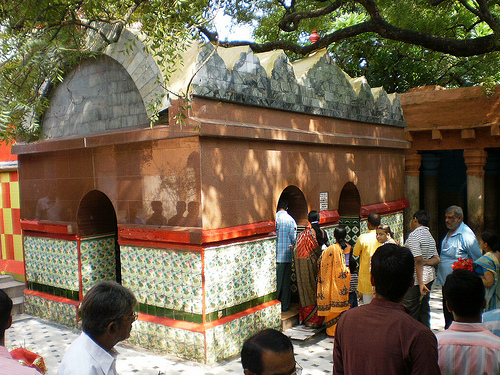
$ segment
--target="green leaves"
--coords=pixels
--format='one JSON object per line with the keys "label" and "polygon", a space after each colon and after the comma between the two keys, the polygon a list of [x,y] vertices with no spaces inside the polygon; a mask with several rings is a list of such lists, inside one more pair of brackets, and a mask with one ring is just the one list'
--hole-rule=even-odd
{"label": "green leaves", "polygon": [[[146,37],[146,48],[158,61],[159,65],[172,66],[181,58],[181,52],[196,35],[195,26],[204,19],[207,13],[208,0],[6,0],[0,0],[0,88],[2,95],[0,102],[0,139],[11,139],[30,140],[37,139],[41,135],[40,121],[47,107],[51,88],[60,81],[81,61],[100,53],[110,42],[117,41],[104,38],[99,50],[90,52],[86,40],[87,34],[91,29],[96,36],[100,25],[121,26],[136,25]],[[123,53],[128,53],[137,46],[132,42],[124,49]],[[172,68],[168,68],[164,80],[168,80],[168,75],[172,73]]]}

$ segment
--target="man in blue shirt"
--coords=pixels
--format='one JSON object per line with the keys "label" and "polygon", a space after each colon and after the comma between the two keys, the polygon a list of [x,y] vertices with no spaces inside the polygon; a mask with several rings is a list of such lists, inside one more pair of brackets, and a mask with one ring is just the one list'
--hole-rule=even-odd
{"label": "man in blue shirt", "polygon": [[276,243],[276,251],[277,257],[276,261],[277,279],[277,298],[281,303],[282,307],[282,311],[287,311],[290,305],[291,291],[291,267],[293,246],[295,242],[296,236],[297,225],[294,219],[287,213],[288,205],[288,200],[281,198],[278,203],[278,210],[276,216],[276,230],[277,234]]}
{"label": "man in blue shirt", "polygon": [[[447,234],[443,239],[441,245],[441,252],[440,254],[441,262],[439,263],[436,282],[439,285],[443,286],[448,275],[452,273],[452,264],[460,258],[467,259],[471,258],[474,261],[482,255],[477,239],[474,233],[463,221],[463,209],[457,206],[450,206],[445,210],[446,225],[449,230]],[[443,293],[443,311],[445,319],[445,328],[448,328],[453,320],[453,316],[446,306],[446,300]]]}

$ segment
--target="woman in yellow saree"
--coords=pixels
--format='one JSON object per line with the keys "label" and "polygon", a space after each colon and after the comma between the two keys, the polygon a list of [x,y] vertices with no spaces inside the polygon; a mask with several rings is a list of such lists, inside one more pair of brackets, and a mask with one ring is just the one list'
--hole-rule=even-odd
{"label": "woman in yellow saree", "polygon": [[350,306],[349,301],[350,271],[346,264],[344,254],[350,252],[350,246],[345,242],[346,232],[346,228],[341,226],[334,229],[334,235],[336,242],[323,251],[320,262],[317,290],[317,294],[318,316],[325,316],[325,323],[328,336],[334,336],[337,323],[342,313],[348,310]]}

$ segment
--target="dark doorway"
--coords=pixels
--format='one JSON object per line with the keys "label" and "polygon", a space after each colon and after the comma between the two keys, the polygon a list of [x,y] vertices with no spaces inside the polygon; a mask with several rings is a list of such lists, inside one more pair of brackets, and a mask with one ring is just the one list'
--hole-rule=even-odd
{"label": "dark doorway", "polygon": [[[116,279],[117,282],[121,282],[121,273],[120,250],[117,235],[117,220],[115,210],[111,201],[105,194],[97,190],[93,190],[86,194],[80,203],[77,216],[78,232],[83,245],[89,243],[91,248],[85,258],[82,255],[82,267],[85,260],[89,257],[89,262],[94,261],[95,258],[104,260],[91,267],[93,274],[89,275],[94,281],[105,279]],[[113,275],[109,274],[110,268]]]}
{"label": "dark doorway", "polygon": [[353,246],[356,242],[360,231],[360,219],[361,201],[359,192],[356,186],[351,182],[347,182],[344,186],[340,194],[339,200],[338,211],[340,217],[339,221],[339,225],[346,227],[347,232],[346,241]]}
{"label": "dark doorway", "polygon": [[279,199],[285,198],[289,204],[288,213],[293,217],[296,222],[298,226],[305,227],[308,222],[307,218],[308,214],[308,209],[307,202],[304,195],[301,190],[297,187],[291,185],[284,189]]}

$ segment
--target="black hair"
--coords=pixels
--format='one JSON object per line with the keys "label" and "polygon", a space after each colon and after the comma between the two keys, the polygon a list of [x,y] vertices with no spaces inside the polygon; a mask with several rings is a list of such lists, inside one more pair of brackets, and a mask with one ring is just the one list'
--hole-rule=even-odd
{"label": "black hair", "polygon": [[416,218],[419,224],[425,226],[429,226],[430,220],[430,215],[427,211],[423,210],[418,210],[420,211],[415,212],[413,216],[415,218]]}
{"label": "black hair", "polygon": [[308,217],[308,221],[311,223],[311,227],[315,230],[316,235],[316,239],[320,247],[328,242],[328,238],[321,229],[319,225],[320,217],[320,215],[318,211],[309,211]]}
{"label": "black hair", "polygon": [[473,318],[480,315],[483,306],[485,295],[485,290],[484,285],[480,277],[476,274],[474,272],[462,269],[457,269],[447,276],[443,289],[443,293],[447,302],[448,302],[452,311],[458,316],[462,317]]}
{"label": "black hair", "polygon": [[372,213],[368,215],[367,221],[375,228],[379,226],[381,222],[381,218],[380,214],[376,213]]}
{"label": "black hair", "polygon": [[[336,241],[340,246],[343,251],[348,245],[345,238],[346,238],[347,232],[346,228],[343,226],[337,226],[334,230],[334,237]],[[358,270],[358,263],[353,254],[353,250],[351,247],[351,251],[349,255],[349,268],[351,273],[356,273]]]}
{"label": "black hair", "polygon": [[283,209],[287,209],[289,204],[288,200],[285,198],[280,198],[278,201],[277,208],[278,210]]}
{"label": "black hair", "polygon": [[484,231],[481,235],[481,239],[482,239],[484,243],[488,244],[492,251],[496,252],[500,251],[498,239],[498,235],[495,232],[491,231]]}
{"label": "black hair", "polygon": [[117,322],[121,325],[121,319],[127,316],[137,303],[136,298],[130,290],[113,281],[101,281],[91,288],[84,297],[80,308],[82,317],[82,325],[83,331],[93,338],[97,338],[104,334],[109,324],[113,322]]}
{"label": "black hair", "polygon": [[241,351],[241,361],[243,369],[247,369],[257,375],[261,375],[263,371],[262,355],[263,351],[269,351],[275,353],[286,353],[293,350],[293,346],[290,339],[282,333],[273,329],[265,329],[245,341]]}
{"label": "black hair", "polygon": [[334,230],[334,237],[336,241],[340,246],[342,249],[343,251],[347,246],[348,245],[345,239],[347,234],[347,230],[346,229],[344,226],[336,226]]}
{"label": "black hair", "polygon": [[379,247],[375,252],[372,258],[371,265],[371,274],[373,275],[376,292],[382,296],[393,302],[399,302],[404,296],[412,283],[414,272],[414,258],[410,250],[395,244],[388,243]]}
{"label": "black hair", "polygon": [[5,332],[9,323],[10,316],[12,311],[13,303],[11,299],[5,291],[0,289],[0,339],[3,339],[5,336]]}

